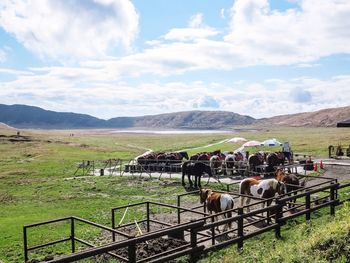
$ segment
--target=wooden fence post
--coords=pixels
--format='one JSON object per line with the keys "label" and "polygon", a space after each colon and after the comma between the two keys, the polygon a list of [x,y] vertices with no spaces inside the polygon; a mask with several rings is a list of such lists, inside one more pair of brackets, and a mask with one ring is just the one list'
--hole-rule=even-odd
{"label": "wooden fence post", "polygon": [[[115,229],[115,216],[114,209],[111,210],[112,214],[112,229]],[[112,232],[112,237],[114,243],[116,240],[115,232]]]}
{"label": "wooden fence post", "polygon": [[[306,192],[305,201],[306,215],[305,213],[306,217],[306,221],[309,221],[311,218],[311,214],[310,210],[311,206],[311,196],[309,192]],[[306,191],[308,191],[307,189]]]}
{"label": "wooden fence post", "polygon": [[70,235],[71,243],[71,248],[73,254],[75,251],[75,226],[74,217],[71,217],[71,237]]}
{"label": "wooden fence post", "polygon": [[181,222],[181,212],[180,208],[181,204],[180,195],[178,195],[177,198],[177,203],[178,209],[177,207],[178,216],[177,214],[178,218],[178,224],[182,223]]}
{"label": "wooden fence post", "polygon": [[128,259],[129,261],[127,262],[131,263],[135,263],[136,261],[136,244],[137,243],[133,242],[129,244],[128,249]]}
{"label": "wooden fence post", "polygon": [[150,204],[148,201],[146,205],[147,215],[147,232],[150,232]]}
{"label": "wooden fence post", "polygon": [[24,258],[26,263],[28,260],[28,246],[27,241],[28,243],[27,238],[27,229],[25,225],[23,228],[23,233],[24,249]]}
{"label": "wooden fence post", "polygon": [[333,217],[335,214],[335,205],[334,201],[336,200],[336,192],[335,190],[336,184],[333,183],[335,182],[331,182],[330,197],[330,201],[332,201],[331,205],[330,206],[330,213]]}
{"label": "wooden fence post", "polygon": [[[211,228],[212,236],[212,245],[215,245],[215,227],[213,227]],[[214,223],[215,222],[215,218],[213,215],[211,218],[211,222]]]}
{"label": "wooden fence post", "polygon": [[237,221],[237,227],[238,237],[240,237],[240,239],[237,244],[238,244],[238,249],[242,249],[243,247],[243,241],[244,235],[243,226],[244,228],[243,221],[243,209],[244,208],[240,207],[238,209],[238,215],[240,216]]}
{"label": "wooden fence post", "polygon": [[191,227],[190,234],[190,239],[191,247],[193,251],[190,254],[190,261],[188,262],[193,263],[197,262],[197,256],[195,252],[196,251],[194,251],[197,246],[197,233],[196,229],[192,228]]}
{"label": "wooden fence post", "polygon": [[283,204],[278,198],[276,201],[277,206],[277,210],[275,216],[275,221],[278,225],[275,229],[275,237],[277,238],[281,238],[281,227],[282,223],[281,220],[283,213]]}

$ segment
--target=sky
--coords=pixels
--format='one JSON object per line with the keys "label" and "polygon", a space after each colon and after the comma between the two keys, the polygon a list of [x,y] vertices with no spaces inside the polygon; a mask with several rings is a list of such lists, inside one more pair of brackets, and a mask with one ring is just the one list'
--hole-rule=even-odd
{"label": "sky", "polygon": [[258,118],[350,105],[350,0],[175,0],[9,0],[0,0],[0,104],[23,104],[35,106],[54,111],[82,113],[105,119],[121,116],[136,116],[193,110],[212,110],[229,111]]}

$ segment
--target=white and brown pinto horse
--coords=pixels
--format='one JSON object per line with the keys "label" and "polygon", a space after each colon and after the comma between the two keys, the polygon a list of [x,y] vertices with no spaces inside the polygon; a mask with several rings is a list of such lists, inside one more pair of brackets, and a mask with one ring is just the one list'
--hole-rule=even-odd
{"label": "white and brown pinto horse", "polygon": [[[270,199],[266,201],[268,207],[271,203],[272,199],[277,193],[278,195],[285,194],[286,189],[285,188],[285,184],[275,179],[258,180],[254,178],[246,178],[240,182],[239,189],[239,193],[243,195],[240,198],[240,206],[248,205],[250,204],[250,199],[252,199],[247,196]],[[265,207],[265,202],[263,202],[261,207]],[[250,210],[248,206],[248,211]],[[245,205],[244,203],[245,200]]]}
{"label": "white and brown pinto horse", "polygon": [[[206,201],[207,210],[212,214],[213,212],[218,213],[233,209],[234,205],[234,200],[232,196],[228,194],[221,193],[215,192],[210,189],[200,189],[200,201],[202,204]],[[224,213],[224,218],[232,217],[232,211],[228,211],[230,212]],[[225,232],[227,229],[227,227],[231,229],[232,225],[231,221],[229,223],[225,225],[224,230]]]}

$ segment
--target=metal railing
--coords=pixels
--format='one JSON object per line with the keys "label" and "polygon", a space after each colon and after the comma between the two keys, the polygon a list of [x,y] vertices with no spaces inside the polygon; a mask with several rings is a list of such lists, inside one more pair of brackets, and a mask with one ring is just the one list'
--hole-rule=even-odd
{"label": "metal railing", "polygon": [[[290,219],[304,215],[306,220],[310,220],[313,212],[325,207],[330,207],[330,214],[334,216],[336,206],[350,200],[350,198],[340,200],[338,190],[350,187],[350,183],[340,185],[336,180],[329,178],[324,182],[293,191],[290,196],[288,194],[268,199],[256,199],[252,204],[211,215],[207,213],[203,205],[187,208],[181,206],[183,197],[196,194],[198,191],[182,194],[177,197],[177,205],[166,204],[155,202],[143,202],[112,208],[112,228],[108,227],[83,219],[75,217],[67,217],[24,226],[23,230],[24,240],[24,251],[25,261],[28,261],[28,252],[41,248],[64,242],[71,242],[71,250],[73,254],[56,259],[50,262],[69,262],[106,253],[124,262],[164,262],[185,255],[189,255],[192,262],[197,261],[199,254],[219,249],[228,245],[237,244],[238,248],[242,248],[245,240],[268,231],[274,230],[276,238],[281,237],[281,227]],[[27,229],[42,225],[51,224],[65,221],[70,223],[70,235],[64,238],[35,246],[28,247]],[[177,248],[169,250],[147,258],[136,259],[136,245],[163,236],[187,239],[187,244]],[[120,230],[122,227],[134,225],[130,223],[117,225],[115,214],[131,207],[142,207],[147,214],[135,223],[146,222],[146,232],[137,237],[127,234]],[[76,236],[75,229],[76,222],[81,222],[111,232],[111,243],[97,247]],[[153,219],[151,213],[153,207],[163,207],[177,211],[177,224],[173,225]],[[181,216],[184,213],[196,214],[199,218],[192,222],[181,223]],[[226,225],[228,223],[235,224],[233,228],[216,234],[215,228]],[[76,252],[75,246],[77,242],[92,247],[86,251]],[[128,258],[117,255],[112,251],[124,247],[128,252]],[[149,227],[151,223],[162,224],[166,228],[153,230]],[[228,212],[232,212],[234,216],[215,221],[215,218],[222,216]],[[276,203],[266,207],[262,204],[268,201],[273,201]],[[265,222],[262,227],[253,229],[250,227]],[[216,241],[221,237],[229,236],[228,240]],[[126,240],[116,241],[116,235]],[[236,198],[240,198],[239,194],[230,192]],[[315,194],[324,196],[313,198]],[[244,212],[248,208],[252,210],[248,212]],[[293,207],[286,207],[291,203]]]}

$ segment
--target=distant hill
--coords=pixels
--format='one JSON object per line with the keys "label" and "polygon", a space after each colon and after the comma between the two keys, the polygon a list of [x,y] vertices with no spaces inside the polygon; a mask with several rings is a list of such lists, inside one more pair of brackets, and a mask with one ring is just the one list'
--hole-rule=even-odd
{"label": "distant hill", "polygon": [[102,126],[106,121],[84,114],[68,113],[45,110],[41,108],[32,106],[22,105],[6,105],[0,104],[0,121],[10,126],[18,128],[56,128],[60,129],[69,128],[93,128]]}
{"label": "distant hill", "polygon": [[216,111],[192,111],[155,115],[136,117],[119,117],[106,120],[100,119],[89,115],[63,112],[48,111],[38,107],[23,105],[6,105],[0,104],[0,121],[13,127],[20,128],[44,128],[48,129],[97,128],[159,128],[178,129],[182,128],[193,129],[214,129],[233,128],[233,126],[251,124],[255,122],[254,118],[237,114],[232,112]]}
{"label": "distant hill", "polygon": [[126,128],[193,129],[231,129],[236,126],[253,124],[270,125],[299,126],[330,127],[336,127],[338,122],[345,122],[350,120],[350,106],[344,107],[320,110],[318,111],[276,116],[271,118],[255,119],[249,116],[242,115],[226,111],[190,111],[135,117],[118,117],[107,120],[100,119],[89,115],[83,114],[50,111],[37,107],[22,105],[8,105],[0,104],[0,122],[15,128],[33,128],[56,129],[117,128]]}
{"label": "distant hill", "polygon": [[263,124],[269,123],[273,125],[293,126],[298,127],[304,126],[323,127],[336,127],[338,122],[350,122],[350,105],[345,107],[333,108],[325,109],[313,112],[308,112],[286,115],[282,115],[258,120],[259,123],[265,123]]}
{"label": "distant hill", "polygon": [[[248,125],[254,123],[255,119],[251,117],[247,116],[240,115],[232,112],[220,111],[188,111],[186,112],[181,112],[147,116],[137,117],[132,118],[127,120],[134,127],[164,128],[177,129],[211,129],[226,128],[231,127],[238,125]],[[114,118],[109,120],[108,121],[109,125],[114,127],[123,122],[121,118]]]}

